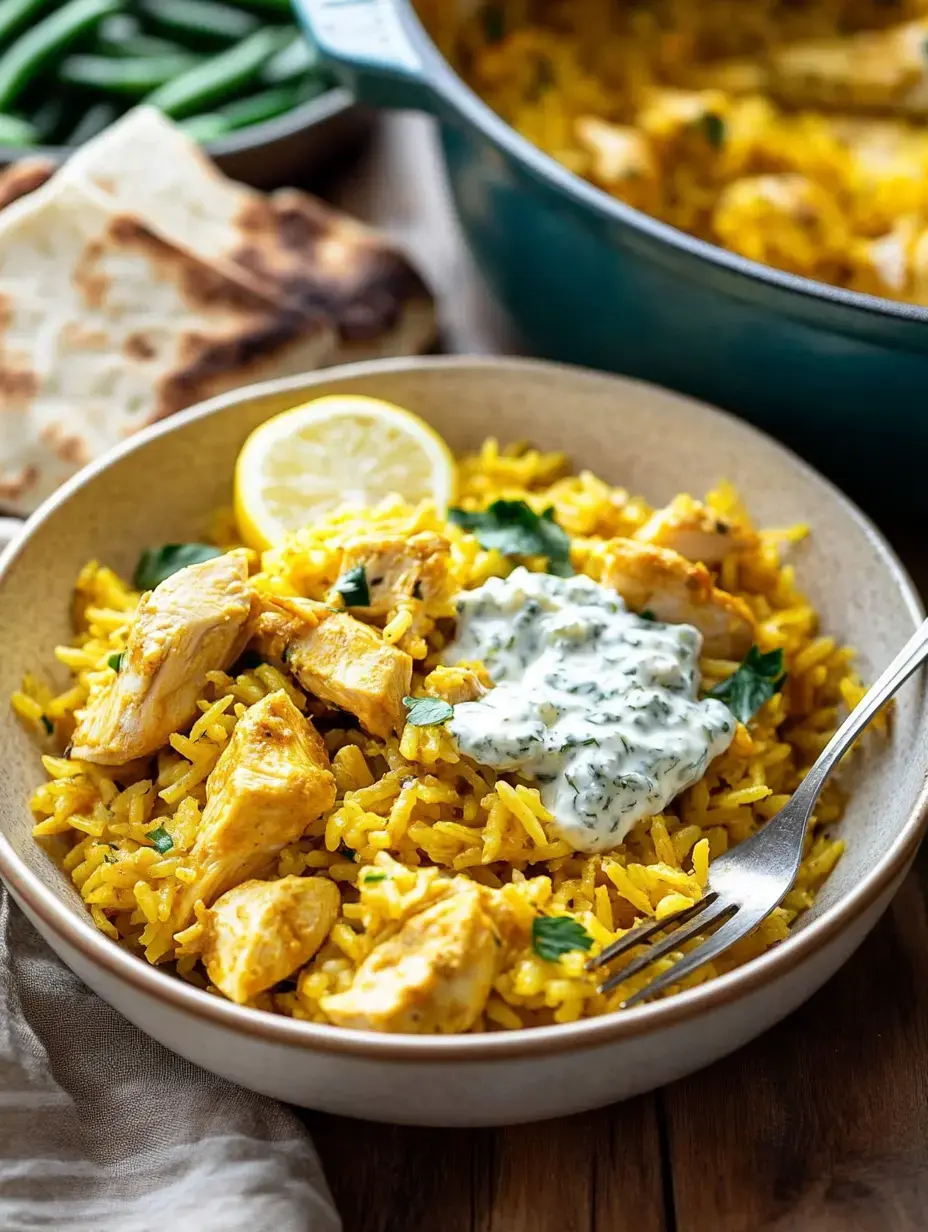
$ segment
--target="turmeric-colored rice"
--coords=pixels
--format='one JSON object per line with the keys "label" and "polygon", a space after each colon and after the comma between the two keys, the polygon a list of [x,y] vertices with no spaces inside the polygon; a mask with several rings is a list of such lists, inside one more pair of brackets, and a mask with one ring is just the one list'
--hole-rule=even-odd
{"label": "turmeric-colored rice", "polygon": [[[834,730],[842,708],[855,704],[863,691],[851,667],[852,653],[819,630],[816,613],[797,587],[788,552],[807,528],[760,532],[756,547],[725,560],[717,584],[744,599],[756,617],[759,648],[783,648],[788,680],[696,784],[661,814],[639,824],[622,845],[605,855],[577,855],[554,832],[535,786],[512,775],[500,775],[460,757],[444,728],[407,726],[401,738],[378,739],[338,723],[335,711],[321,725],[339,791],[334,808],[279,856],[278,875],[310,873],[331,877],[342,890],[341,914],[323,948],[301,972],[253,1002],[268,1011],[325,1023],[320,1000],[348,986],[359,964],[415,891],[417,869],[431,865],[504,890],[512,910],[530,923],[537,911],[574,917],[592,937],[594,952],[645,918],[666,916],[701,896],[712,860],[752,833],[781,807]],[[205,801],[205,781],[246,706],[282,687],[306,714],[325,718],[326,710],[268,662],[231,674],[213,672],[196,721],[150,763],[124,774],[69,758],[65,752],[77,711],[122,648],[138,596],[106,566],[91,561],[77,579],[74,642],[55,651],[72,680],[62,693],[29,676],[12,704],[45,743],[47,779],[32,796],[36,838],[59,857],[101,931],[154,963],[174,963],[180,977],[208,987],[200,960],[201,922],[177,936],[172,909],[179,887],[195,878],[186,862]],[[573,568],[597,577],[608,537],[631,534],[652,512],[646,502],[587,473],[571,475],[565,457],[491,442],[459,463],[459,501],[477,509],[499,497],[522,498],[538,512],[550,505],[570,537]],[[340,541],[357,530],[441,531],[450,540],[453,589],[470,588],[511,570],[511,562],[451,524],[428,504],[412,509],[395,500],[372,509],[340,512],[265,553],[253,581],[267,591],[322,598],[337,577]],[[527,943],[500,972],[475,1030],[499,1030],[566,1022],[614,1011],[654,970],[602,995],[580,949],[546,962]],[[828,833],[843,811],[840,788],[831,781],[819,801],[796,887],[754,934],[685,982],[706,981],[780,942],[840,857],[844,843]],[[417,662],[412,692],[453,688],[455,669],[438,665],[454,608],[414,599],[388,617],[383,636],[406,648]],[[706,497],[712,508],[729,518],[748,520],[735,491],[724,484]],[[704,688],[732,674],[735,663],[702,660]],[[162,856],[145,836],[160,825],[173,837],[173,849]],[[374,863],[388,875],[365,882],[364,872]]]}

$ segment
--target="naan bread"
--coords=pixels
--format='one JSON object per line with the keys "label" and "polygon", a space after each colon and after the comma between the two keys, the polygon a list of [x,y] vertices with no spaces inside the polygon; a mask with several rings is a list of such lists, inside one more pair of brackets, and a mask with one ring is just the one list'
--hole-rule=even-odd
{"label": "naan bread", "polygon": [[426,286],[407,258],[381,235],[302,192],[287,189],[267,197],[220,174],[196,144],[154,108],[138,107],[72,156],[58,175],[106,194],[121,212],[133,214],[154,232],[270,298],[287,303],[294,310],[324,317],[335,329],[339,344],[328,363],[422,352],[435,340],[436,328],[434,302]]}
{"label": "naan bread", "polygon": [[77,469],[141,427],[201,399],[252,381],[314,369],[329,359],[336,347],[333,328],[265,295],[171,243],[102,195],[70,178],[58,176],[0,213],[0,508],[26,515]]}

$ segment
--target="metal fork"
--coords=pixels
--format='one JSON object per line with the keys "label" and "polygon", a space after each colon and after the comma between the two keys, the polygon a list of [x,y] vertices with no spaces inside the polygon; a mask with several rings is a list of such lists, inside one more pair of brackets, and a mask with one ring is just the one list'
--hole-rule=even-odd
{"label": "metal fork", "polygon": [[926,619],[838,729],[785,806],[759,832],[712,862],[704,898],[674,915],[637,926],[587,962],[587,969],[597,969],[665,931],[668,935],[603,982],[599,991],[605,992],[626,981],[715,925],[717,930],[693,950],[622,1003],[627,1009],[666,990],[706,963],[713,960],[757,926],[785,897],[797,876],[802,858],[804,838],[811,813],[826,779],[848,748],[908,677],[928,658],[928,623]]}

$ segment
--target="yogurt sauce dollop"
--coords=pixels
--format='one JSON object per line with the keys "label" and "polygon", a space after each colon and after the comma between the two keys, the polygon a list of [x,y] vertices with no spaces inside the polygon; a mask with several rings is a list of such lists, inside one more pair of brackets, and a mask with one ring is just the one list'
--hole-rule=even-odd
{"label": "yogurt sauce dollop", "polygon": [[727,748],[734,736],[735,718],[720,700],[696,700],[701,635],[693,626],[661,624],[628,612],[620,596],[582,575],[566,578],[530,572],[520,566],[507,579],[494,579],[457,597],[457,637],[444,653],[446,664],[483,660],[496,686],[478,701],[457,704],[447,725],[462,753],[499,771],[516,771],[539,782],[542,801],[556,820],[557,831],[576,851],[595,852],[617,847],[638,820],[658,813],[681,791],[701,779],[710,761]]}

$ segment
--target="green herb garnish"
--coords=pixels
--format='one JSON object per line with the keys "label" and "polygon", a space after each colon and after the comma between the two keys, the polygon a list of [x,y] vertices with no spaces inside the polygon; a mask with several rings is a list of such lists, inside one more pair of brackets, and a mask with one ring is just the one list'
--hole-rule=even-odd
{"label": "green herb garnish", "polygon": [[370,871],[364,873],[361,879],[363,884],[373,884],[382,881],[386,878],[386,873],[382,871]]}
{"label": "green herb garnish", "polygon": [[548,559],[548,572],[558,576],[571,576],[573,572],[570,563],[570,541],[568,535],[555,521],[553,508],[549,507],[539,516],[523,500],[496,500],[484,512],[472,512],[457,508],[449,508],[448,519],[473,535],[486,550],[497,549],[505,556],[542,556]]}
{"label": "green herb garnish", "polygon": [[710,690],[706,695],[724,702],[740,722],[745,723],[776,693],[780,691],[786,679],[786,674],[783,669],[783,652],[781,648],[762,655],[754,644],[733,675]]}
{"label": "green herb garnish", "polygon": [[174,845],[173,839],[163,826],[159,826],[146,834],[145,837],[149,840],[158,852],[163,855],[172,849]]}
{"label": "green herb garnish", "polygon": [[446,701],[432,697],[415,698],[408,696],[403,698],[403,704],[407,711],[406,723],[413,726],[422,726],[437,725],[445,722],[453,716],[453,706]]}
{"label": "green herb garnish", "polygon": [[348,861],[353,863],[356,858],[356,854],[355,850],[348,847],[344,842],[340,842],[338,847],[337,852],[345,857]]}
{"label": "green herb garnish", "polygon": [[714,113],[708,112],[701,118],[706,138],[710,146],[717,150],[722,148],[726,137],[726,125],[724,120]]}
{"label": "green herb garnish", "polygon": [[108,666],[118,673],[121,668],[125,652],[118,652],[110,655],[107,659]]}
{"label": "green herb garnish", "polygon": [[489,43],[495,43],[501,41],[505,35],[505,17],[501,5],[493,3],[485,5],[482,12],[482,21],[485,40]]}
{"label": "green herb garnish", "polygon": [[334,584],[334,589],[341,595],[346,607],[358,606],[367,607],[370,603],[370,592],[364,565],[359,565],[343,573]]}
{"label": "green herb garnish", "polygon": [[639,617],[647,621],[653,622],[657,620],[655,613],[650,609],[646,609],[639,613]]}
{"label": "green herb garnish", "polygon": [[140,556],[133,579],[135,587],[140,590],[152,590],[166,579],[185,567],[217,557],[223,554],[219,549],[202,543],[192,543],[180,544],[175,543],[147,549]]}
{"label": "green herb garnish", "polygon": [[571,917],[563,916],[541,916],[534,919],[532,926],[532,948],[538,956],[547,961],[556,961],[562,955],[574,950],[589,950],[593,943],[593,939],[583,926]]}
{"label": "green herb garnish", "polygon": [[46,733],[50,735],[54,733],[54,725],[50,719],[45,714],[41,714],[41,721],[46,732]]}

